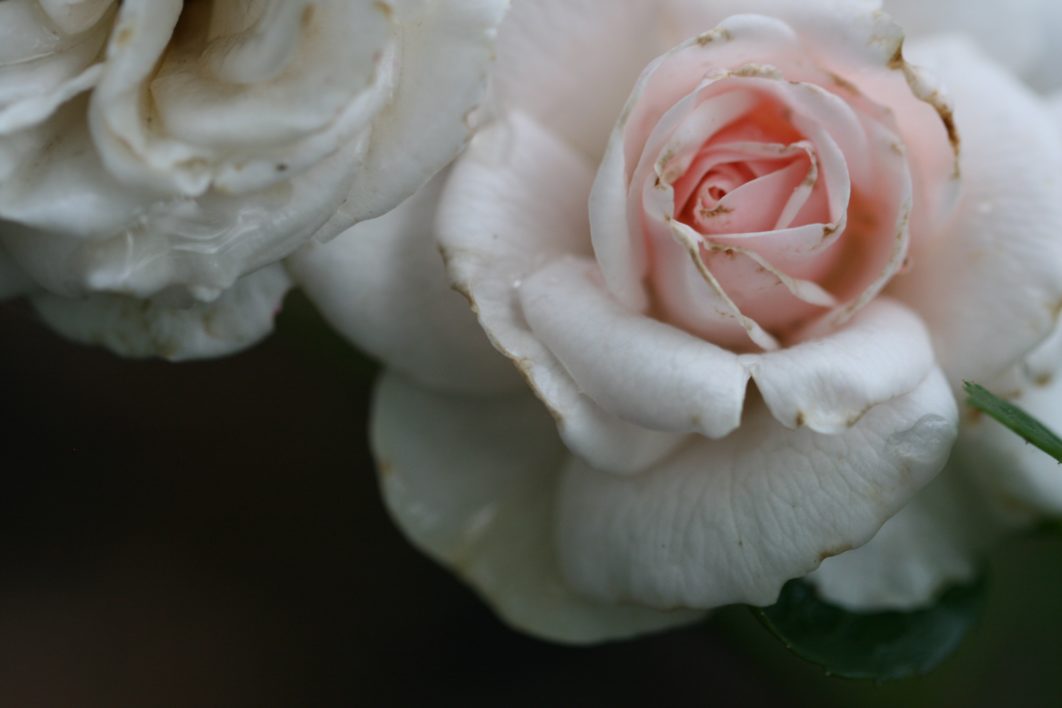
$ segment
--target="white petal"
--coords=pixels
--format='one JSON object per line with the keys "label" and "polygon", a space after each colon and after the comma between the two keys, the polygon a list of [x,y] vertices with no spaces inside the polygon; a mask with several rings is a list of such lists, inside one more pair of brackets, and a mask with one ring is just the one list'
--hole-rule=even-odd
{"label": "white petal", "polygon": [[57,0],[49,0],[42,7],[38,0],[8,0],[0,5],[0,140],[16,131],[30,127],[44,120],[69,98],[93,86],[101,75],[100,55],[108,36],[113,15],[112,2],[77,2],[67,12],[82,15],[67,22],[57,22],[59,32],[42,15],[42,9],[50,15],[64,15]]}
{"label": "white petal", "polygon": [[558,473],[566,454],[540,404],[528,395],[478,398],[436,394],[409,384],[394,374],[385,375],[377,390],[372,423],[372,442],[379,468],[381,487],[391,514],[410,539],[433,558],[452,568],[485,597],[505,621],[529,633],[555,641],[585,643],[626,637],[696,620],[696,613],[662,613],[647,609],[598,603],[579,597],[566,588],[557,568],[553,539],[554,502]]}
{"label": "white petal", "polygon": [[1062,205],[1062,137],[1040,100],[964,42],[941,41],[916,47],[912,56],[935,71],[950,89],[955,105],[955,116],[963,143],[961,171],[963,190],[955,219],[930,247],[915,254],[911,270],[894,281],[895,294],[921,314],[933,336],[936,353],[953,386],[965,379],[988,381],[1002,374],[1050,332],[1062,306]]}
{"label": "white petal", "polygon": [[948,587],[973,580],[980,570],[983,554],[1002,530],[994,521],[978,495],[950,464],[948,469],[916,496],[865,545],[826,560],[809,578],[827,601],[857,611],[914,610],[930,604]]}
{"label": "white petal", "polygon": [[628,312],[608,296],[593,263],[576,259],[560,260],[528,279],[521,288],[523,311],[535,335],[562,364],[578,388],[609,413],[649,429],[723,437],[738,427],[750,374],[775,418],[788,428],[806,426],[819,433],[838,433],[853,425],[872,407],[915,390],[935,365],[927,331],[915,315],[894,301],[880,298],[838,332],[768,354],[736,355],[656,320]]}
{"label": "white petal", "polygon": [[681,443],[683,436],[650,431],[609,416],[580,392],[562,366],[532,332],[520,308],[519,290],[524,280],[555,259],[568,254],[587,255],[589,244],[586,204],[592,178],[592,167],[580,156],[525,115],[515,113],[480,132],[454,168],[440,204],[437,225],[439,243],[447,262],[451,280],[469,299],[491,341],[523,371],[533,389],[552,411],[568,446],[601,468],[625,472],[635,472]]}
{"label": "white petal", "polygon": [[44,320],[63,335],[79,342],[104,346],[123,356],[136,357],[158,356],[175,361],[221,356],[237,352],[258,342],[272,331],[274,318],[291,283],[282,266],[274,265],[242,278],[214,302],[192,304],[184,307],[160,300],[142,300],[125,296],[101,294],[78,300],[52,295],[41,295],[33,298],[32,303]]}
{"label": "white petal", "polygon": [[910,37],[917,38],[939,33],[961,32],[972,36],[985,51],[1007,68],[1042,87],[1062,84],[1062,73],[1055,65],[1051,81],[1049,62],[1056,34],[1062,26],[1062,8],[1056,0],[1010,0],[1004,4],[995,0],[934,0],[928,3],[921,0],[885,0],[883,8],[898,21]]}
{"label": "white petal", "polygon": [[593,261],[572,259],[560,260],[526,280],[521,289],[521,303],[533,331],[566,368],[581,391],[615,416],[651,429],[682,433],[697,433],[714,438],[723,437],[738,428],[749,375],[735,354],[659,321],[626,310],[608,295]]}
{"label": "white petal", "polygon": [[852,69],[866,68],[859,65],[875,55],[886,62],[894,52],[894,41],[902,37],[902,31],[888,18],[880,15],[881,0],[762,0],[669,0],[677,9],[678,16],[691,30],[690,35],[711,29],[733,15],[762,15],[780,20],[794,28],[811,52],[837,54],[859,60],[850,63]]}
{"label": "white petal", "polygon": [[740,362],[751,370],[752,377],[775,418],[787,427],[806,426],[819,433],[839,433],[858,422],[874,406],[916,389],[935,366],[929,335],[919,318],[904,306],[885,297],[872,302],[843,328],[830,335],[774,352],[742,355]]}
{"label": "white petal", "polygon": [[[1051,0],[1025,0],[1035,5],[1036,23],[1040,40],[1041,51],[1027,69],[1021,72],[1021,76],[1032,86],[1041,91],[1053,91],[1062,88],[1062,46],[1057,40],[1062,23],[1062,4]],[[989,51],[995,55],[995,50],[988,41]]]}
{"label": "white petal", "polygon": [[361,222],[330,242],[309,244],[289,260],[289,267],[294,277],[332,325],[348,339],[407,376],[437,389],[470,392],[515,389],[523,384],[511,362],[494,350],[469,308],[467,301],[450,287],[445,268],[433,238],[433,223],[438,197],[446,178],[443,173],[398,207],[382,217]]}
{"label": "white petal", "polygon": [[0,183],[0,217],[19,223],[7,225],[0,239],[19,265],[50,291],[77,298],[99,290],[150,298],[164,290],[180,290],[202,300],[213,299],[242,275],[282,259],[315,235],[329,238],[350,224],[329,220],[346,193],[354,166],[353,145],[285,183],[252,194],[232,195],[212,191],[197,199],[156,200],[152,194],[121,185],[101,164],[89,138],[76,101],[47,125],[53,139],[46,159],[35,161]]}
{"label": "white petal", "polygon": [[77,34],[85,31],[97,23],[109,9],[115,5],[114,0],[36,0],[41,9],[60,30],[68,34]]}
{"label": "white petal", "polygon": [[371,143],[343,211],[354,221],[377,216],[398,204],[454,158],[468,139],[473,128],[472,115],[483,98],[493,56],[496,29],[508,5],[507,0],[438,0],[418,3],[416,12],[400,11],[398,21],[401,70],[395,95],[374,122]]}
{"label": "white petal", "polygon": [[916,391],[873,408],[857,425],[838,435],[821,435],[805,429],[794,431],[781,427],[763,407],[750,408],[741,427],[724,440],[694,442],[646,473],[631,478],[603,474],[576,462],[567,467],[560,498],[558,543],[565,576],[574,587],[594,597],[615,601],[632,601],[660,608],[709,608],[731,603],[771,604],[786,580],[807,574],[827,558],[867,542],[873,534],[943,467],[956,432],[957,412],[953,398],[940,372],[933,372]]}
{"label": "white petal", "polygon": [[125,183],[149,185],[163,192],[197,197],[213,185],[232,193],[266,188],[314,165],[364,134],[391,91],[391,8],[385,3],[292,0],[233,5],[131,0],[123,2],[108,50],[107,71],[93,95],[90,117],[94,140],[107,167]]}
{"label": "white petal", "polygon": [[595,160],[602,154],[610,130],[643,68],[655,56],[669,47],[664,32],[669,21],[667,4],[654,0],[634,0],[623,2],[602,2],[598,0],[516,0],[499,33],[498,59],[494,82],[500,108],[526,111],[549,129]]}

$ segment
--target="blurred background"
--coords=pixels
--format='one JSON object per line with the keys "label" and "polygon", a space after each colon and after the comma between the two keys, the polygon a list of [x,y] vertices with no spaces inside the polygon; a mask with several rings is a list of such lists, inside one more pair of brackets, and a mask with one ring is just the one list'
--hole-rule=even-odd
{"label": "blurred background", "polygon": [[59,340],[20,305],[0,304],[3,493],[0,512],[0,706],[306,706],[451,704],[474,705],[624,705],[949,706],[1062,706],[1062,533],[1039,532],[1006,545],[991,558],[991,595],[985,619],[956,656],[928,678],[881,685],[836,680],[785,652],[744,608],[728,608],[700,626],[636,641],[575,650],[547,644],[510,632],[456,579],[411,548],[391,524],[379,500],[365,433],[373,366],[330,334],[305,301],[291,297],[271,339],[239,357],[205,363],[134,362]]}

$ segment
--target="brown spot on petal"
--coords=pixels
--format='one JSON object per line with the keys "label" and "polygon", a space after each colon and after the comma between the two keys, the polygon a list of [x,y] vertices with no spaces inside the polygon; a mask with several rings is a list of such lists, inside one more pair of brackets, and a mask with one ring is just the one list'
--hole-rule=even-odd
{"label": "brown spot on petal", "polygon": [[845,421],[846,427],[851,428],[857,425],[864,416],[870,411],[873,406],[872,405],[866,407],[860,411],[851,416]]}
{"label": "brown spot on petal", "polygon": [[888,68],[895,70],[905,70],[906,64],[903,54],[903,41],[901,40],[896,46],[894,51],[888,62]]}
{"label": "brown spot on petal", "polygon": [[[930,100],[930,102],[938,112],[947,132],[949,143],[951,144],[953,151],[957,157],[960,151],[961,142],[954,116],[952,108],[942,102]],[[956,178],[958,175],[958,163],[956,160]]]}
{"label": "brown spot on petal", "polygon": [[[702,218],[708,219],[731,213],[735,210],[722,204],[719,204],[711,209],[702,206],[699,213]],[[729,254],[733,253],[732,249],[726,249]]]}
{"label": "brown spot on petal", "polygon": [[820,562],[839,555],[848,551],[852,550],[852,546],[848,544],[842,544],[842,545],[822,551],[819,555]]}
{"label": "brown spot on petal", "polygon": [[114,41],[115,46],[119,48],[125,48],[133,38],[134,34],[133,28],[127,25],[118,29]]}
{"label": "brown spot on petal", "polygon": [[393,475],[395,470],[392,463],[386,459],[380,459],[377,463],[377,474],[381,479],[385,479]]}
{"label": "brown spot on petal", "polygon": [[1051,307],[1052,319],[1056,321],[1062,318],[1062,298]]}
{"label": "brown spot on petal", "polygon": [[773,66],[749,63],[728,72],[729,76],[739,77],[764,78],[768,78],[780,80],[782,76],[781,72]]}
{"label": "brown spot on petal", "polygon": [[716,28],[708,32],[703,33],[696,38],[696,43],[700,46],[704,47],[713,42],[718,40],[729,41],[733,39],[732,33],[729,30],[720,28]]}
{"label": "brown spot on petal", "polygon": [[829,71],[829,77],[835,86],[847,92],[857,96],[862,95],[858,87],[848,80],[838,74]]}
{"label": "brown spot on petal", "polygon": [[955,158],[953,178],[958,179],[960,175],[959,157],[961,146],[961,141],[955,120],[953,109],[942,97],[938,91],[927,92],[921,78],[913,68],[905,61],[903,54],[903,44],[902,39],[897,45],[888,63],[888,68],[902,72],[913,93],[920,99],[931,105],[938,114],[944,126],[948,140]]}

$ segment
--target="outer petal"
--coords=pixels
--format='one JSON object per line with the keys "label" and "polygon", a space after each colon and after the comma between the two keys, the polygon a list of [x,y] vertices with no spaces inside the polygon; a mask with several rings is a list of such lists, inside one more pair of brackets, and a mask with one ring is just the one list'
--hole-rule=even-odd
{"label": "outer petal", "polygon": [[904,306],[886,299],[878,299],[843,328],[825,337],[767,354],[736,355],[659,321],[628,311],[610,297],[596,268],[584,259],[561,259],[528,279],[520,289],[522,308],[534,334],[562,364],[576,386],[610,414],[646,428],[720,438],[739,427],[748,379],[752,377],[774,417],[788,428],[806,426],[819,433],[838,433],[853,425],[872,407],[915,390],[935,366],[929,336],[919,319]]}
{"label": "outer petal", "polygon": [[1062,139],[1041,101],[997,67],[985,60],[975,48],[957,40],[941,41],[916,46],[913,56],[941,76],[954,98],[959,132],[963,137],[962,170],[963,190],[955,218],[933,247],[917,255],[910,272],[894,280],[895,293],[923,316],[933,336],[935,350],[953,386],[965,379],[989,381],[1004,372],[1050,332],[1062,306],[1062,198]]}
{"label": "outer petal", "polygon": [[183,308],[155,300],[145,300],[115,295],[94,295],[84,300],[74,300],[52,295],[41,295],[32,299],[34,306],[46,322],[62,334],[79,342],[104,346],[121,355],[131,357],[159,356],[175,361],[222,356],[239,351],[259,341],[272,331],[274,317],[291,282],[281,265],[273,265],[241,279],[214,302],[196,304]]}
{"label": "outer petal", "polygon": [[915,390],[935,366],[929,335],[922,323],[910,310],[887,298],[877,298],[843,328],[823,338],[809,341],[776,352],[743,355],[740,360],[749,370],[768,407],[777,420],[788,427],[806,426],[819,433],[838,433],[851,426],[876,405]]}
{"label": "outer petal", "polygon": [[360,347],[415,380],[444,391],[485,391],[513,389],[522,383],[510,361],[493,349],[462,296],[451,289],[443,263],[431,235],[438,197],[446,177],[441,174],[407,201],[382,217],[362,222],[327,244],[310,243],[288,261],[293,276],[335,328]]}
{"label": "outer petal", "polygon": [[[0,5],[0,139],[6,139],[14,132],[34,126],[47,118],[63,103],[73,96],[94,86],[103,70],[98,62],[110,30],[114,8],[110,2],[65,3],[76,7],[59,8],[54,0],[44,3],[34,0],[9,0]],[[60,30],[50,25],[43,13],[47,13]]]}
{"label": "outer petal", "polygon": [[472,113],[482,99],[490,70],[496,30],[508,5],[508,0],[429,0],[403,2],[398,9],[400,76],[396,77],[397,88],[390,104],[382,110],[373,124],[372,140],[343,210],[355,222],[380,215],[406,198],[454,158],[470,135]]}
{"label": "outer petal", "polygon": [[213,185],[227,192],[248,192],[281,182],[324,159],[363,133],[390,93],[391,8],[386,2],[292,1],[202,5],[171,0],[125,0],[108,49],[107,70],[93,94],[89,117],[96,146],[109,170],[127,184],[149,184],[162,191],[197,197]]}
{"label": "outer petal", "polygon": [[1036,20],[1041,40],[1042,51],[1028,69],[1022,72],[1022,77],[1035,88],[1042,91],[1057,90],[1062,86],[1062,47],[1057,40],[1059,31],[1062,26],[1062,4],[1048,0],[1026,0],[1037,5],[1036,11],[1037,15]]}
{"label": "outer petal", "polygon": [[491,341],[523,371],[535,391],[555,415],[567,445],[599,467],[626,472],[638,470],[680,444],[684,436],[649,431],[614,418],[584,396],[561,365],[532,332],[521,311],[518,296],[524,280],[555,259],[567,255],[586,255],[589,248],[586,201],[592,179],[592,168],[585,159],[526,116],[515,113],[479,133],[454,169],[440,204],[437,226],[439,240],[454,286],[467,295]]}
{"label": "outer petal", "polygon": [[567,467],[561,493],[558,540],[564,574],[574,587],[591,596],[614,601],[628,600],[657,607],[708,608],[736,602],[769,605],[787,580],[810,573],[824,559],[863,544],[943,467],[956,432],[957,411],[943,376],[934,371],[915,392],[876,407],[844,434],[825,436],[806,430],[790,431],[779,426],[764,408],[749,409],[742,427],[723,440],[693,443],[643,475],[625,478],[599,473],[576,461]]}
{"label": "outer petal", "polygon": [[[494,83],[500,107],[527,112],[554,133],[595,161],[601,155],[610,130],[642,69],[651,59],[669,46],[664,34],[668,21],[668,4],[653,0],[630,0],[623,2],[602,2],[598,0],[516,0],[500,31]],[[587,93],[587,87],[593,87],[592,95]]]}
{"label": "outer petal", "polygon": [[56,293],[78,298],[101,290],[147,298],[172,287],[207,302],[232,285],[241,275],[281,260],[312,237],[329,238],[350,224],[330,219],[346,193],[353,166],[353,145],[285,183],[252,194],[228,195],[213,191],[197,199],[154,200],[152,195],[120,185],[101,164],[85,128],[77,101],[48,124],[51,141],[46,159],[38,160],[0,183],[0,217],[19,223],[6,224],[0,237],[11,256],[44,287]]}
{"label": "outer petal", "polygon": [[1015,73],[1022,76],[1039,88],[1045,88],[1062,85],[1062,73],[1055,62],[1052,72],[1052,56],[1055,52],[1055,35],[1062,26],[1062,6],[1053,0],[1014,0],[1004,3],[993,0],[974,2],[967,0],[936,0],[932,2],[917,0],[885,0],[885,10],[894,16],[912,39],[944,32],[960,32],[970,35],[996,60]]}
{"label": "outer petal", "polygon": [[394,518],[412,541],[435,559],[453,568],[488,600],[506,621],[532,634],[557,641],[583,643],[625,637],[695,620],[698,614],[684,612],[664,613],[646,609],[594,603],[574,594],[566,587],[557,568],[552,533],[555,489],[565,450],[553,431],[551,422],[534,399],[525,395],[483,398],[431,394],[390,373],[380,383],[375,402],[372,436],[386,502]]}
{"label": "outer petal", "polygon": [[592,260],[564,259],[532,276],[521,288],[523,310],[534,333],[562,363],[580,389],[615,416],[652,429],[683,433],[697,433],[714,438],[724,437],[739,426],[749,374],[736,355],[664,323],[627,311],[610,297]]}
{"label": "outer petal", "polygon": [[982,554],[1002,530],[985,507],[983,501],[952,464],[948,469],[890,519],[867,545],[826,560],[809,578],[828,601],[856,610],[912,610],[929,604],[947,587],[972,580],[977,574]]}
{"label": "outer petal", "polygon": [[881,0],[717,0],[708,3],[703,0],[669,0],[677,9],[678,17],[696,32],[708,31],[732,15],[747,14],[759,14],[778,19],[793,27],[813,52],[846,56],[852,69],[865,69],[867,60],[875,64],[887,62],[895,51],[896,42],[902,38],[902,30],[880,12]]}

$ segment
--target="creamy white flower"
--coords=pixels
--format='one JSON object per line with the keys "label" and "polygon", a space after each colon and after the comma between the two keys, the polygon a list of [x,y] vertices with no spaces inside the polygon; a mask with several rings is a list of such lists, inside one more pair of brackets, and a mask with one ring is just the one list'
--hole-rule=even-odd
{"label": "creamy white flower", "polygon": [[[121,353],[182,358],[214,355],[242,347],[265,335],[286,288],[265,271],[310,240],[328,240],[355,222],[383,214],[411,194],[454,156],[470,134],[469,118],[484,90],[496,27],[507,0],[245,0],[238,2],[182,2],[178,0],[8,0],[0,10],[0,273],[19,273],[20,289],[34,298],[46,320],[75,339],[104,342]],[[221,309],[233,313],[185,339],[168,322],[208,318]],[[168,332],[160,349],[155,332]]]}
{"label": "creamy white flower", "polygon": [[[386,499],[397,521],[415,542],[478,588],[506,620],[530,632],[565,641],[595,641],[688,621],[698,612],[734,602],[770,604],[786,580],[810,574],[827,596],[854,607],[911,607],[924,603],[946,583],[970,575],[985,539],[965,498],[984,499],[967,470],[942,471],[958,431],[956,395],[963,378],[992,381],[1018,366],[1053,330],[1062,296],[1062,139],[1045,104],[969,43],[931,39],[905,52],[902,31],[870,0],[530,0],[515,4],[501,30],[495,79],[498,119],[478,135],[447,177],[383,219],[362,223],[332,243],[300,252],[293,271],[332,322],[391,368],[377,391],[372,434]],[[390,273],[365,277],[375,259]],[[470,301],[483,335],[477,332],[461,296]],[[430,255],[440,246],[446,268]]]}

